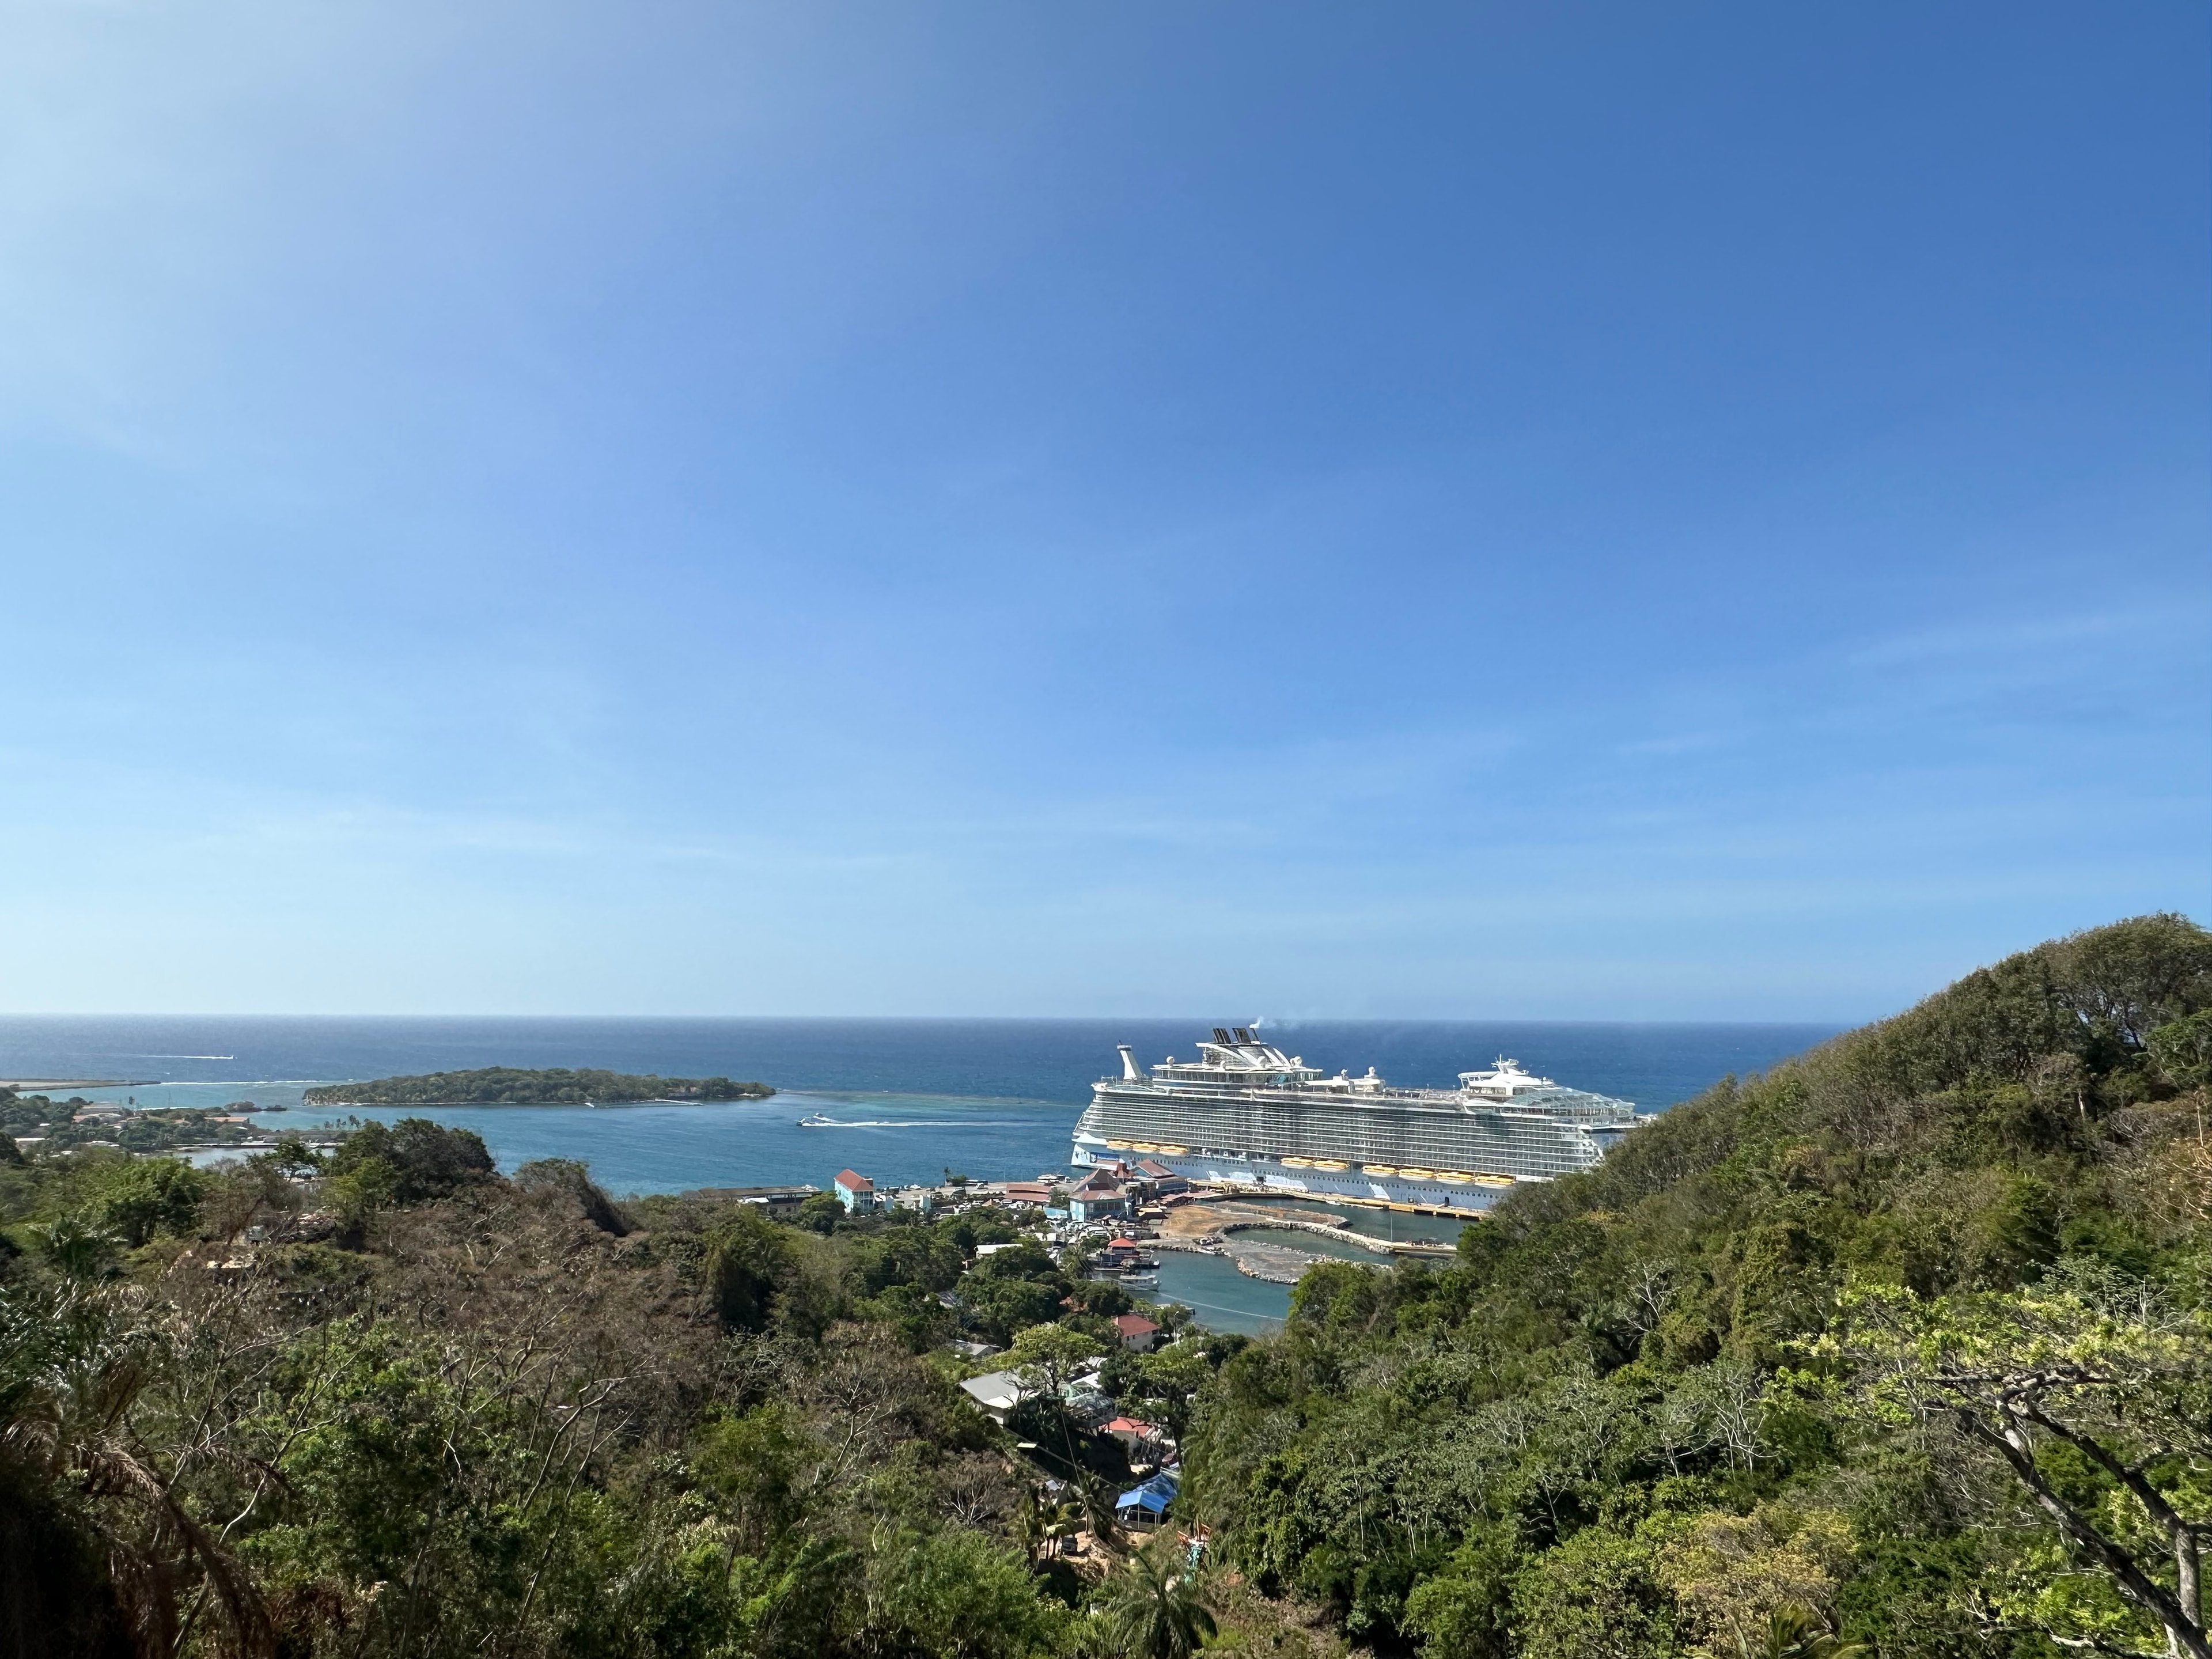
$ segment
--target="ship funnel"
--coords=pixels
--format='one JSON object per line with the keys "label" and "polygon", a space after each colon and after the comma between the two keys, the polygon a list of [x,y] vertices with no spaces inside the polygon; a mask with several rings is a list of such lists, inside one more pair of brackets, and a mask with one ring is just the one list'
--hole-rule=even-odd
{"label": "ship funnel", "polygon": [[1133,1058],[1133,1047],[1127,1044],[1121,1044],[1116,1046],[1122,1062],[1124,1080],[1139,1081],[1143,1080]]}

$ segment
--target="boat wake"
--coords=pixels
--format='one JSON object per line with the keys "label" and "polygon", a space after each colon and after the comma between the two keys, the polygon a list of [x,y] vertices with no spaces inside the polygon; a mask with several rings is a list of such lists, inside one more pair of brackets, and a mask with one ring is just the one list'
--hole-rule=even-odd
{"label": "boat wake", "polygon": [[798,1127],[815,1128],[952,1128],[1021,1127],[1010,1121],[946,1119],[905,1121],[884,1120],[836,1120],[818,1115],[799,1121]]}

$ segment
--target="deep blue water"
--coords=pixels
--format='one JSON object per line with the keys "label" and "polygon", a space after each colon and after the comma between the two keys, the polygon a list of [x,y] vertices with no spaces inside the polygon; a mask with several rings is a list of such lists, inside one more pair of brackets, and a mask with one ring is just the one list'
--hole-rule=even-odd
{"label": "deep blue water", "polygon": [[[477,1131],[504,1170],[544,1156],[580,1158],[615,1194],[790,1182],[823,1186],[843,1166],[893,1185],[939,1178],[947,1169],[989,1180],[1064,1170],[1073,1127],[1094,1078],[1118,1071],[1115,1043],[1133,1042],[1142,1062],[1190,1053],[1212,1021],[72,1017],[0,1016],[0,1078],[130,1078],[133,1086],[86,1093],[149,1105],[218,1105],[243,1098],[295,1109],[266,1122],[299,1127],[343,1115],[297,1110],[303,1089],[314,1084],[494,1065],[593,1066],[632,1073],[760,1079],[784,1091],[772,1100],[689,1106],[428,1109],[421,1114]],[[1828,1026],[1319,1021],[1269,1023],[1264,1033],[1312,1065],[1361,1072],[1372,1064],[1392,1083],[1450,1087],[1458,1073],[1510,1054],[1537,1073],[1661,1109],[1728,1074],[1757,1072],[1833,1034]],[[1160,1290],[1226,1328],[1255,1328],[1281,1316],[1287,1291],[1242,1276],[1213,1258],[1179,1256],[1164,1262]],[[834,1129],[799,1128],[796,1120],[817,1111],[839,1121]]]}
{"label": "deep blue water", "polygon": [[[0,1077],[118,1077],[160,1084],[95,1092],[149,1104],[219,1104],[242,1098],[295,1107],[309,1085],[484,1066],[586,1066],[672,1076],[725,1075],[769,1081],[785,1091],[771,1101],[682,1107],[437,1109],[428,1115],[478,1131],[505,1168],[538,1156],[580,1158],[616,1193],[803,1182],[822,1184],[845,1165],[896,1183],[937,1177],[948,1167],[984,1180],[1065,1168],[1072,1126],[1094,1078],[1117,1069],[1115,1042],[1132,1042],[1144,1062],[1190,1051],[1208,1022],[1199,1020],[992,1020],[66,1017],[0,1016]],[[1758,1071],[1832,1034],[1826,1026],[1303,1021],[1264,1028],[1280,1044],[1327,1069],[1376,1067],[1394,1083],[1450,1086],[1458,1072],[1510,1054],[1536,1072],[1657,1109],[1686,1097],[1725,1073]],[[800,1130],[794,1121],[816,1111],[850,1127]],[[314,1121],[323,1114],[290,1114],[277,1121]]]}

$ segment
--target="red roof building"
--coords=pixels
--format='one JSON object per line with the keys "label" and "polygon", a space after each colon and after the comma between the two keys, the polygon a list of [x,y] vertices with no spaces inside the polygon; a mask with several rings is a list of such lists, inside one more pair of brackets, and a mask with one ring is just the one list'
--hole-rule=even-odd
{"label": "red roof building", "polygon": [[1126,1350],[1135,1352],[1147,1352],[1152,1348],[1160,1328],[1153,1322],[1139,1315],[1125,1314],[1114,1317],[1113,1322]]}

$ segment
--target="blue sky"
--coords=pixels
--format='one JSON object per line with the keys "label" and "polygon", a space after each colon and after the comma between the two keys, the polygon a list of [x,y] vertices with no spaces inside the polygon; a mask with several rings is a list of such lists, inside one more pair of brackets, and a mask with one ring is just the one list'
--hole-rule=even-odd
{"label": "blue sky", "polygon": [[23,1011],[1103,1013],[1857,1019],[2051,933],[2156,908],[2212,917],[2212,575],[2207,565],[2212,356],[2212,27],[2202,5],[883,6],[11,1],[0,9],[0,1006]]}

